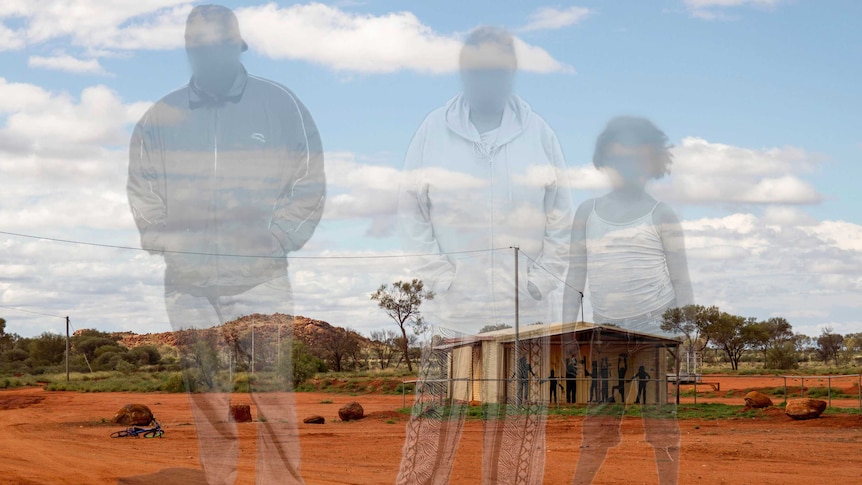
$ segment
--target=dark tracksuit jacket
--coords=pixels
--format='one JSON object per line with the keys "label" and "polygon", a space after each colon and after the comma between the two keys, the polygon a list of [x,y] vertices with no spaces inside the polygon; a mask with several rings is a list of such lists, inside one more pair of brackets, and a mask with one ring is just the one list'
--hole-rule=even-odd
{"label": "dark tracksuit jacket", "polygon": [[300,249],[311,237],[322,215],[325,201],[325,180],[321,139],[310,113],[291,91],[277,83],[247,74],[243,68],[226,97],[216,98],[198,89],[193,81],[156,102],[136,125],[131,141],[127,190],[132,212],[141,236],[141,246],[153,253],[164,253],[166,264],[166,285],[204,293],[237,294],[287,273],[287,253]]}

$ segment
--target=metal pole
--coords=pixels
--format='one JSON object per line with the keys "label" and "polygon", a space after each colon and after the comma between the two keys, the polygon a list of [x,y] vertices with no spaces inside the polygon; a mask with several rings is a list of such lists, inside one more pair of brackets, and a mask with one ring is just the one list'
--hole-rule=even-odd
{"label": "metal pole", "polygon": [[66,380],[67,384],[70,380],[70,320],[68,316],[65,317],[66,323],[66,355],[65,362]]}
{"label": "metal pole", "polygon": [[784,403],[786,406],[787,400],[787,377],[785,376],[783,376],[784,386]]}
{"label": "metal pole", "polygon": [[252,326],[252,334],[251,357],[251,373],[254,374],[255,372],[255,328],[253,324]]}
{"label": "metal pole", "polygon": [[827,376],[827,384],[828,402],[828,406],[831,407],[831,376]]}
{"label": "metal pole", "polygon": [[[515,365],[516,391],[519,391],[518,385],[521,383],[517,380],[522,376],[518,376],[519,368],[519,354],[520,350],[519,327],[519,253],[519,246],[513,246],[514,256],[515,288],[515,316],[514,320],[515,324],[515,348],[514,353]],[[517,397],[516,401],[519,405],[521,398],[520,393]]]}
{"label": "metal pole", "polygon": [[805,395],[805,390],[804,381],[804,377],[801,377],[801,390],[802,396],[804,399]]}
{"label": "metal pole", "polygon": [[282,324],[279,324],[277,330],[277,366],[280,365],[280,355],[281,351],[280,342],[280,336]]}

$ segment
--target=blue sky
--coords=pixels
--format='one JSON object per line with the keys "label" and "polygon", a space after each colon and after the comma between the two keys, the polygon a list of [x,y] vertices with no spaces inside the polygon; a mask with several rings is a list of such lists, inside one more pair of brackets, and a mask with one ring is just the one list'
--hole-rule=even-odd
{"label": "blue sky", "polygon": [[[555,129],[564,151],[576,203],[602,193],[602,176],[590,168],[593,141],[607,119],[620,114],[646,115],[664,129],[675,146],[674,173],[654,187],[654,195],[670,202],[684,220],[697,301],[753,317],[786,316],[797,330],[814,335],[827,325],[842,333],[862,331],[862,199],[857,188],[862,177],[862,35],[858,28],[862,4],[852,0],[631,0],[547,3],[488,1],[389,1],[306,3],[224,2],[237,10],[243,34],[251,47],[243,59],[249,71],[290,86],[310,109],[323,136],[331,196],[321,227],[302,254],[387,255],[401,248],[394,231],[394,183],[412,135],[424,116],[458,92],[458,76],[454,69],[458,43],[470,29],[487,23],[511,28],[524,48],[515,90]],[[194,2],[167,0],[97,2],[93,0],[8,1],[0,9],[0,78],[0,168],[5,186],[0,199],[0,231],[131,245],[139,243],[124,196],[127,133],[148,104],[187,81],[188,70],[182,47],[182,22]],[[160,293],[160,261],[143,253],[61,245],[0,234],[0,304],[71,316],[78,326],[142,332],[168,330]],[[379,284],[410,275],[402,261],[314,262],[294,261],[297,312],[365,332],[388,324],[366,296]],[[56,320],[10,310],[0,312],[9,322],[9,330],[25,335],[60,329]]]}

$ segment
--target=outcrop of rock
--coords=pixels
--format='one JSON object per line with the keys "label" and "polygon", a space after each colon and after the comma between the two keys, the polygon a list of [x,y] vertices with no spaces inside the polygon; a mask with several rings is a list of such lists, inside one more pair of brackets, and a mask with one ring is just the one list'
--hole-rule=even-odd
{"label": "outcrop of rock", "polygon": [[746,407],[760,409],[768,407],[773,405],[772,400],[766,395],[758,391],[751,391],[744,396],[744,400]]}
{"label": "outcrop of rock", "polygon": [[364,411],[361,405],[355,401],[347,404],[341,407],[338,412],[339,418],[343,421],[358,420],[364,418]]}
{"label": "outcrop of rock", "polygon": [[804,398],[799,398],[797,399],[792,399],[787,402],[785,409],[785,414],[793,419],[802,420],[818,418],[826,408],[827,404],[826,401],[816,399]]}
{"label": "outcrop of rock", "polygon": [[321,416],[317,415],[313,415],[303,419],[303,423],[310,424],[325,424],[325,418]]}
{"label": "outcrop of rock", "polygon": [[127,404],[118,411],[113,418],[112,422],[123,425],[132,426],[144,426],[149,424],[153,419],[153,415],[151,411],[146,405],[138,404]]}

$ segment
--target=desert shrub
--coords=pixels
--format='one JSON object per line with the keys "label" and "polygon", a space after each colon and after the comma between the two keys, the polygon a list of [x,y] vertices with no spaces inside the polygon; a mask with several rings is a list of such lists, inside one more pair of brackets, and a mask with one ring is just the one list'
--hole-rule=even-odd
{"label": "desert shrub", "polygon": [[0,361],[5,362],[23,362],[29,357],[29,353],[22,349],[14,348],[1,354],[0,355]]}
{"label": "desert shrub", "polygon": [[786,342],[775,345],[766,351],[765,367],[771,369],[783,369],[781,370],[793,369],[797,367],[797,355],[795,347],[792,342]]}
{"label": "desert shrub", "polygon": [[155,346],[149,345],[144,345],[132,349],[128,352],[132,355],[139,365],[151,365],[159,363],[161,356],[159,351]]}
{"label": "desert shrub", "polygon": [[295,388],[315,375],[321,368],[325,368],[325,362],[311,354],[303,343],[295,338],[292,342],[283,344],[282,355],[282,359],[278,366],[278,376],[284,379],[289,379]]}
{"label": "desert shrub", "polygon": [[125,360],[119,360],[115,366],[115,370],[127,375],[131,373],[136,370],[136,366],[132,363]]}
{"label": "desert shrub", "polygon": [[44,366],[61,363],[65,356],[65,337],[60,335],[46,332],[31,340],[28,345],[29,357],[34,365],[40,366]]}
{"label": "desert shrub", "polygon": [[123,360],[120,354],[116,352],[103,352],[96,357],[91,364],[94,370],[101,371],[113,370],[116,369],[117,364]]}
{"label": "desert shrub", "polygon": [[167,392],[186,392],[187,390],[186,383],[182,372],[173,372],[169,374],[163,387],[163,390]]}

